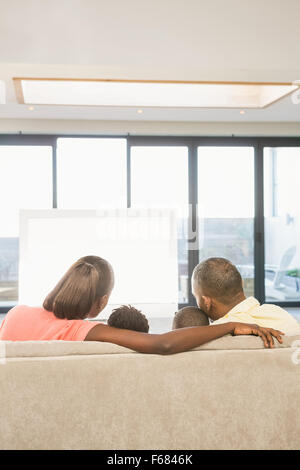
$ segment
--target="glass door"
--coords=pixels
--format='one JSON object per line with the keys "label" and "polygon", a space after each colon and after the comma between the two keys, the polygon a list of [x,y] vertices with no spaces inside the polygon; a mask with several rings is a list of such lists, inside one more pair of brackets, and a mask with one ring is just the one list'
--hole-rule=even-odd
{"label": "glass door", "polygon": [[29,146],[0,145],[0,154],[1,181],[0,190],[0,216],[1,220],[0,229],[0,308],[10,307],[18,302],[18,279],[19,257],[19,217],[21,209],[47,209],[52,207],[52,146]]}
{"label": "glass door", "polygon": [[237,266],[243,278],[246,297],[254,295],[254,147],[200,146],[198,150],[198,225],[199,257],[200,261],[210,257],[223,257],[228,259]]}
{"label": "glass door", "polygon": [[282,302],[286,303],[293,302],[300,302],[300,187],[299,183],[300,165],[300,147],[264,147],[264,198],[265,252],[265,297],[267,302]]}
{"label": "glass door", "polygon": [[57,138],[57,182],[58,208],[63,209],[88,209],[111,208],[126,208],[126,139],[108,138]]}
{"label": "glass door", "polygon": [[[176,210],[178,224],[177,228],[178,238],[178,304],[184,304],[188,302],[189,283],[188,274],[188,252],[187,231],[188,209],[188,148],[183,146],[131,146],[131,206],[139,208],[168,208]],[[155,302],[155,291],[152,298]]]}

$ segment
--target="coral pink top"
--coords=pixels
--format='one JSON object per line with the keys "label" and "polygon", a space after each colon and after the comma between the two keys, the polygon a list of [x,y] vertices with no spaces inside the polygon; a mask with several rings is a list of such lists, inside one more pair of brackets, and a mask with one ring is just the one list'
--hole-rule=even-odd
{"label": "coral pink top", "polygon": [[78,341],[84,341],[89,331],[100,322],[84,320],[77,320],[59,319],[51,312],[46,311],[43,307],[32,307],[21,305],[15,307],[9,311],[2,322],[0,329],[0,340],[22,341],[33,340],[55,340]]}

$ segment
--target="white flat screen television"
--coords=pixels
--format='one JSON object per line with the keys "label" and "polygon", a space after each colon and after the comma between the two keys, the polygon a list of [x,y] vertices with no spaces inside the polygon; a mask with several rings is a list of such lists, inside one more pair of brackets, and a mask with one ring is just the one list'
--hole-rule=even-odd
{"label": "white flat screen television", "polygon": [[115,286],[106,309],[98,317],[105,320],[114,308],[122,304],[130,304],[139,308],[149,317],[160,317],[173,316],[178,304],[178,274],[176,213],[168,209],[156,209],[82,210],[53,210],[22,210],[20,216],[20,253],[19,276],[19,303],[29,305],[41,305],[45,297],[67,270],[78,258],[88,255],[95,255],[106,259],[112,264],[115,275]]}

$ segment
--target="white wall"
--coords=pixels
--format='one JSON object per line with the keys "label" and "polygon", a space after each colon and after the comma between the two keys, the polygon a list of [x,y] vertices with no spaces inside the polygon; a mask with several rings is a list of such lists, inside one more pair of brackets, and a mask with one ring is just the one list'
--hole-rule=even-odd
{"label": "white wall", "polygon": [[126,135],[129,133],[133,135],[180,135],[229,136],[233,135],[240,136],[300,136],[300,122],[247,122],[243,123],[237,122],[172,122],[144,121],[140,122],[134,121],[108,121],[84,120],[26,119],[0,119],[0,134],[10,133],[37,134],[95,134]]}

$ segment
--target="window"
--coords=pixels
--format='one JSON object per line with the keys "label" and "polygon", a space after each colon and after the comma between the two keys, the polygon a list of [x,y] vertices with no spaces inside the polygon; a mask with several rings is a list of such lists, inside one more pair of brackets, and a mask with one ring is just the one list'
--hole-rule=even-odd
{"label": "window", "polygon": [[103,207],[119,208],[126,207],[126,139],[76,138],[59,138],[57,142],[57,168],[58,200],[58,208],[67,209],[95,209]]}
{"label": "window", "polygon": [[254,170],[254,149],[250,147],[204,147],[198,147],[198,180],[199,254],[200,260],[210,257],[224,257],[233,262],[239,269],[244,281],[245,295],[254,295]]}
{"label": "window", "polygon": [[11,305],[18,300],[18,274],[19,252],[19,213],[20,209],[43,209],[52,207],[52,148],[39,146],[0,146],[0,163],[1,173],[0,196],[1,203],[0,208],[1,225],[0,226],[0,306]]}
{"label": "window", "polygon": [[160,208],[172,208],[177,211],[178,219],[178,265],[179,272],[178,276],[179,294],[178,303],[186,303],[188,300],[188,253],[186,231],[187,233],[188,193],[188,147],[164,146],[133,146],[131,149],[131,201],[132,207]]}
{"label": "window", "polygon": [[300,194],[299,180],[300,168],[300,148],[273,148],[264,148],[264,183],[265,205],[265,290],[266,300],[272,302],[277,301],[300,301],[300,208],[299,204]]}
{"label": "window", "polygon": [[0,172],[1,176],[0,195],[0,312],[5,312],[19,301],[19,218],[21,209],[69,209],[73,211],[114,209],[174,209],[177,215],[176,257],[178,264],[178,302],[181,306],[194,301],[191,291],[190,280],[194,266],[201,260],[211,256],[227,257],[238,266],[244,280],[246,295],[255,295],[261,303],[265,301],[287,306],[300,306],[300,256],[298,220],[300,153],[300,138],[279,138],[267,137],[251,138],[134,136],[126,137],[83,137],[23,135],[8,135],[0,134]]}

